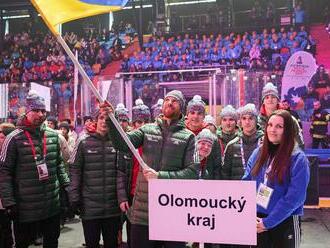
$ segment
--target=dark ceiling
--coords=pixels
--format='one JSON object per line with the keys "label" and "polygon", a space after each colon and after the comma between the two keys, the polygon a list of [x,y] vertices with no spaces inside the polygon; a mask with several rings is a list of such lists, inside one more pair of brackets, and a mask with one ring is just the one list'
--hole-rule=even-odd
{"label": "dark ceiling", "polygon": [[29,0],[0,0],[0,9],[3,10],[12,10],[25,8],[30,6],[31,7],[33,6]]}

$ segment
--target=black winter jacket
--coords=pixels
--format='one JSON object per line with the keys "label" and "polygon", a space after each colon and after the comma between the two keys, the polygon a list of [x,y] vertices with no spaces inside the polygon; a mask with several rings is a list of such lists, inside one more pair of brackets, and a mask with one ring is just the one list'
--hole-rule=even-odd
{"label": "black winter jacket", "polygon": [[71,182],[69,189],[69,198],[71,203],[78,203],[81,209],[81,218],[86,220],[91,219],[97,219],[113,217],[120,215],[120,211],[117,198],[117,188],[116,184],[117,170],[117,151],[112,144],[108,137],[103,137],[96,133],[97,134],[86,134],[79,138],[69,162]]}
{"label": "black winter jacket", "polygon": [[[0,193],[2,198],[3,204],[5,208],[16,205],[18,208],[19,222],[32,222],[49,218],[60,213],[60,204],[59,193],[60,187],[66,187],[69,183],[69,179],[66,173],[61,156],[58,133],[44,125],[35,129],[29,128],[21,124],[17,129],[7,136],[1,151],[0,162]],[[47,152],[45,158],[46,163],[49,176],[48,180],[40,181],[36,163],[42,161],[43,157],[43,141],[44,133],[46,136],[46,148]],[[24,130],[30,133],[36,152],[37,160],[34,159],[31,146]]]}

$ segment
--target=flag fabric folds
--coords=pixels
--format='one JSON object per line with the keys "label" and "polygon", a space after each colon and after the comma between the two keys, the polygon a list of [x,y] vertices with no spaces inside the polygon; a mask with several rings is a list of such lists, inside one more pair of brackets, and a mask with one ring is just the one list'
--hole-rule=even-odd
{"label": "flag fabric folds", "polygon": [[48,26],[54,34],[58,34],[56,26],[63,23],[81,18],[100,14],[107,13],[119,10],[125,6],[128,0],[31,0],[32,3],[37,10],[40,14]]}

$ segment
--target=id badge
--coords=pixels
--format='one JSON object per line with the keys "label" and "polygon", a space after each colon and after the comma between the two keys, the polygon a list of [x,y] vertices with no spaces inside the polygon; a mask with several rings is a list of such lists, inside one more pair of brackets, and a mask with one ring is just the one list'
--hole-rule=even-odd
{"label": "id badge", "polygon": [[257,204],[265,209],[267,209],[271,198],[272,192],[273,194],[273,189],[269,187],[262,183],[259,186],[257,194]]}
{"label": "id badge", "polygon": [[47,179],[49,178],[48,169],[46,163],[42,163],[37,165],[37,169],[39,177],[39,181],[49,180]]}

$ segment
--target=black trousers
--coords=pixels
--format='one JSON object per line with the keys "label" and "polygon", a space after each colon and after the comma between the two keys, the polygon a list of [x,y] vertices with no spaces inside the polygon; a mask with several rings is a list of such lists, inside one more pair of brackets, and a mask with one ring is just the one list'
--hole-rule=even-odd
{"label": "black trousers", "polygon": [[32,240],[36,237],[38,226],[40,227],[41,234],[43,237],[43,248],[58,248],[58,239],[60,235],[60,216],[59,214],[52,217],[39,221],[34,222],[22,223],[17,220],[14,221],[14,233],[16,245],[16,248],[27,248],[30,244]]}
{"label": "black trousers", "polygon": [[13,242],[12,223],[6,215],[4,210],[0,210],[0,247],[7,248],[12,247]]}
{"label": "black trousers", "polygon": [[131,227],[131,248],[185,248],[185,242],[164,241],[157,241],[149,240],[149,235],[148,226],[132,224]]}
{"label": "black trousers", "polygon": [[120,223],[120,217],[113,217],[111,218],[100,219],[86,220],[82,220],[83,229],[84,233],[85,241],[87,248],[96,248],[100,247],[99,245],[101,233],[103,240],[104,248],[118,248],[118,240],[117,240]]}
{"label": "black trousers", "polygon": [[299,247],[301,240],[301,227],[300,216],[295,215],[288,218],[281,223],[277,226],[269,230],[264,232],[257,235],[257,248],[292,248]]}

